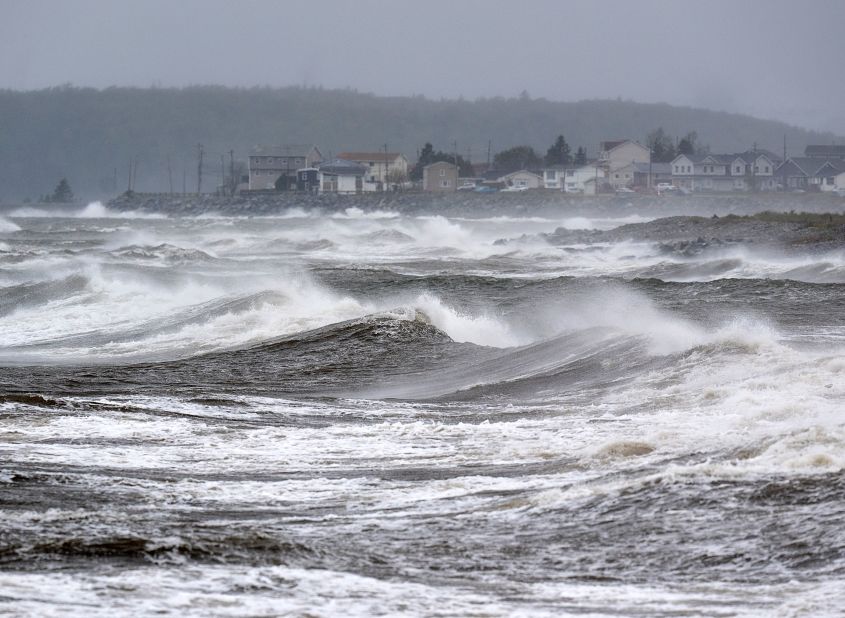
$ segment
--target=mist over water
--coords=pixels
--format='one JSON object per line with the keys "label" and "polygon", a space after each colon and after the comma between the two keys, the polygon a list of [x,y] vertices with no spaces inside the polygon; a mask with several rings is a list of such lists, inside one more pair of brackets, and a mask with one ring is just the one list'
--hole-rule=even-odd
{"label": "mist over water", "polygon": [[371,615],[650,615],[835,616],[845,608],[845,418],[845,254],[842,250],[790,253],[743,243],[687,256],[646,241],[553,244],[546,235],[554,230],[605,230],[653,219],[649,214],[532,216],[421,215],[354,208],[324,215],[294,208],[276,217],[168,217],[137,212],[119,213],[96,202],[71,211],[22,207],[0,217],[0,615],[173,615],[192,616]]}

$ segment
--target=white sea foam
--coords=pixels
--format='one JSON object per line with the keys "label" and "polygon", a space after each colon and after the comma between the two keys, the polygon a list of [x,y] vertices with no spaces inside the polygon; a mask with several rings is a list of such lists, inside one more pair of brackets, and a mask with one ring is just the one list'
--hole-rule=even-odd
{"label": "white sea foam", "polygon": [[166,215],[158,213],[146,213],[138,211],[114,211],[109,209],[97,200],[89,203],[81,209],[77,208],[73,205],[68,205],[60,207],[24,207],[16,209],[9,214],[13,217],[30,218],[69,218],[92,219],[166,219]]}
{"label": "white sea foam", "polygon": [[21,229],[17,224],[2,217],[0,217],[0,233],[9,233],[18,231]]}

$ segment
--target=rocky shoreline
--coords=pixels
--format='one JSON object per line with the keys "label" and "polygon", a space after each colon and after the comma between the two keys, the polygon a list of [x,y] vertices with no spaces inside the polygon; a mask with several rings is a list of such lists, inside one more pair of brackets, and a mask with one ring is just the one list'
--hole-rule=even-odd
{"label": "rocky shoreline", "polygon": [[664,252],[690,256],[695,255],[711,249],[734,245],[742,245],[800,251],[822,252],[845,248],[845,214],[784,213],[764,212],[748,216],[731,215],[719,217],[675,216],[656,219],[650,222],[627,224],[607,231],[591,230],[573,230],[560,227],[552,233],[541,235],[549,244],[562,245],[608,243],[628,241],[655,242]]}
{"label": "rocky shoreline", "polygon": [[613,216],[636,213],[643,216],[751,214],[765,210],[778,211],[842,212],[845,208],[845,199],[825,194],[754,194],[670,196],[637,195],[584,197],[548,191],[528,191],[520,193],[483,194],[464,192],[445,194],[429,194],[416,192],[379,194],[343,195],[264,194],[239,196],[229,198],[210,195],[122,195],[107,202],[112,210],[167,214],[171,216],[193,216],[215,214],[230,216],[267,216],[282,215],[294,209],[328,214],[346,211],[351,208],[367,212],[383,210],[404,214],[483,217],[488,216]]}

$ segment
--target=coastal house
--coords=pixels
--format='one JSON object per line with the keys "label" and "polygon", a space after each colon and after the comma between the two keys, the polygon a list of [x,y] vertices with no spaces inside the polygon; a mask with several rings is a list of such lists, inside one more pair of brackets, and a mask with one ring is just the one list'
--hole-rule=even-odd
{"label": "coastal house", "polygon": [[249,190],[291,190],[296,187],[297,169],[317,166],[322,160],[322,156],[318,148],[313,145],[283,145],[279,146],[255,146],[249,156]]}
{"label": "coastal house", "polygon": [[527,170],[519,170],[502,176],[497,180],[506,186],[511,187],[530,189],[535,189],[543,187],[543,178],[539,175]]}
{"label": "coastal house", "polygon": [[648,163],[650,160],[650,150],[646,147],[634,141],[626,139],[627,140],[605,141],[600,143],[598,162],[606,171],[611,172],[634,163]]}
{"label": "coastal house", "polygon": [[710,191],[714,192],[760,190],[764,191],[775,190],[777,186],[775,170],[779,161],[770,153],[763,151],[748,151],[737,154],[681,154],[670,163],[672,184],[677,187],[693,191]]}
{"label": "coastal house", "polygon": [[366,178],[366,183],[377,184],[379,189],[383,190],[390,185],[399,185],[407,180],[409,167],[408,160],[403,154],[396,152],[346,152],[338,154],[338,158],[364,165],[369,169]]}
{"label": "coastal house", "polygon": [[341,159],[333,159],[332,161],[320,164],[317,168],[318,193],[358,194],[364,192],[364,179],[369,170],[368,167],[354,162]]}
{"label": "coastal house", "polygon": [[565,180],[566,170],[566,166],[553,166],[545,168],[542,172],[543,186],[546,189],[559,190],[563,190]]}
{"label": "coastal house", "polygon": [[564,184],[564,192],[577,194],[596,195],[599,186],[605,181],[606,175],[605,168],[597,163],[595,163],[575,168],[567,169]]}
{"label": "coastal house", "polygon": [[423,169],[422,187],[424,191],[439,192],[447,192],[456,191],[458,184],[458,167],[452,163],[440,161],[425,166]]}
{"label": "coastal house", "polygon": [[842,181],[845,170],[845,159],[828,159],[813,173],[809,180],[810,187],[823,192],[829,192],[837,190],[843,186]]}
{"label": "coastal house", "polygon": [[845,160],[837,158],[826,159],[821,157],[791,157],[777,168],[775,176],[779,184],[787,191],[804,190],[833,191],[843,184],[837,185],[837,178],[845,169]]}

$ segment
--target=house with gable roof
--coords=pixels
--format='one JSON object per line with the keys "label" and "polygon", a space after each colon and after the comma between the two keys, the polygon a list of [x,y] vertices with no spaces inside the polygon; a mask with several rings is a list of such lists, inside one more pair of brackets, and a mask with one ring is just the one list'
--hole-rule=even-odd
{"label": "house with gable roof", "polygon": [[756,190],[769,191],[777,189],[777,180],[775,176],[775,169],[780,162],[769,152],[757,150],[752,150],[741,153],[733,154],[680,154],[671,163],[672,185],[691,191],[711,191],[715,192]]}
{"label": "house with gable roof", "polygon": [[313,167],[322,161],[322,155],[317,147],[313,145],[282,145],[278,146],[255,146],[248,157],[249,175],[249,190],[256,190],[295,189],[297,180],[297,170],[304,168]]}
{"label": "house with gable roof", "polygon": [[338,158],[367,166],[368,170],[366,177],[367,183],[380,183],[382,187],[391,182],[398,183],[405,182],[408,177],[408,170],[409,166],[407,158],[403,154],[396,152],[345,152],[339,154]]}
{"label": "house with gable roof", "polygon": [[623,140],[600,142],[598,164],[602,166],[606,171],[611,172],[634,163],[649,163],[651,156],[650,151],[647,147],[628,139]]}

